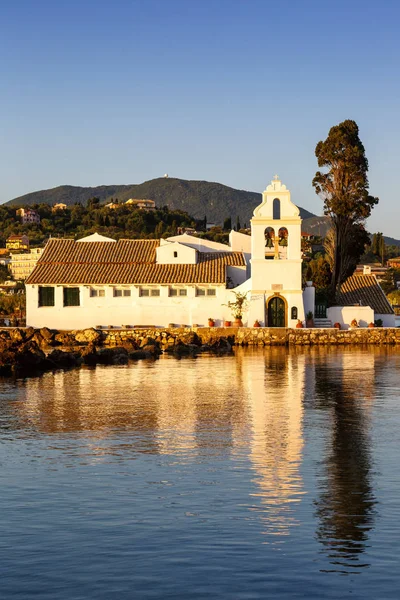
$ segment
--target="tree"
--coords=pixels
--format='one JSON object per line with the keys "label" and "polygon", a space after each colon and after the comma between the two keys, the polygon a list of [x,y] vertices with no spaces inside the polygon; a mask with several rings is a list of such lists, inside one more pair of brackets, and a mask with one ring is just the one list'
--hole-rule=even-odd
{"label": "tree", "polygon": [[[334,301],[341,285],[348,276],[352,274],[364,248],[362,241],[365,237],[364,221],[371,213],[372,208],[378,203],[378,199],[368,194],[368,163],[363,145],[359,137],[359,130],[355,121],[347,120],[331,128],[326,140],[318,142],[315,152],[318,162],[318,166],[325,170],[317,172],[313,180],[313,185],[316,191],[324,200],[324,213],[331,218],[331,226],[330,253],[332,276],[330,288],[330,301]],[[352,246],[356,241],[356,247]]]}
{"label": "tree", "polygon": [[239,215],[238,217],[237,215],[236,226],[236,231],[238,231],[239,232],[241,228],[240,221]]}
{"label": "tree", "polygon": [[223,225],[223,229],[227,231],[230,231],[232,228],[232,222],[231,217],[227,217],[224,221]]}

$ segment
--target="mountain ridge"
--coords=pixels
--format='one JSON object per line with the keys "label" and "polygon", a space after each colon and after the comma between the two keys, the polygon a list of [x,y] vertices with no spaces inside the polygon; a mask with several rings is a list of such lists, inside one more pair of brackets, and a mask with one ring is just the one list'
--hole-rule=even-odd
{"label": "mountain ridge", "polygon": [[[207,216],[207,221],[221,223],[228,217],[235,219],[239,217],[241,224],[248,223],[253,213],[254,208],[261,203],[262,195],[259,193],[236,189],[219,183],[200,180],[187,180],[163,177],[147,181],[140,184],[108,185],[89,187],[64,185],[49,189],[29,193],[15,198],[5,203],[6,206],[16,206],[20,207],[43,203],[47,204],[64,203],[70,206],[78,202],[85,206],[90,198],[98,197],[102,205],[116,198],[123,203],[130,198],[146,198],[154,200],[157,207],[167,206],[172,210],[184,210],[197,219]],[[311,212],[299,207],[302,219],[307,219],[316,216]]]}

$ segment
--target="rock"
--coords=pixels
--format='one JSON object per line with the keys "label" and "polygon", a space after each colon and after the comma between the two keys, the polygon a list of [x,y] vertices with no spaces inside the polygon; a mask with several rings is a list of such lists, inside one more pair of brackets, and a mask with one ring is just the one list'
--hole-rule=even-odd
{"label": "rock", "polygon": [[45,339],[47,342],[48,343],[54,339],[54,337],[55,333],[46,327],[44,327],[40,329],[39,332],[43,339]]}
{"label": "rock", "polygon": [[72,333],[66,332],[59,332],[61,333],[57,333],[54,337],[55,341],[64,346],[72,346],[76,343],[75,338],[75,337]]}
{"label": "rock", "polygon": [[54,349],[51,353],[47,355],[48,368],[72,368],[78,366],[82,363],[82,358],[78,353],[59,350],[60,349]]}
{"label": "rock", "polygon": [[129,358],[133,359],[134,360],[146,359],[153,358],[153,357],[150,353],[143,350],[135,350],[129,353]]}
{"label": "rock", "polygon": [[76,332],[75,336],[75,340],[79,343],[98,343],[102,338],[102,332],[98,331],[94,328],[91,328]]}
{"label": "rock", "polygon": [[148,344],[144,346],[140,349],[142,350],[149,353],[153,356],[159,356],[161,353],[161,351],[157,344]]}
{"label": "rock", "polygon": [[126,364],[128,361],[128,352],[126,348],[120,347],[114,347],[112,348],[102,348],[98,350],[97,355],[97,361],[98,363],[107,365],[112,364],[114,365],[119,364]]}
{"label": "rock", "polygon": [[25,339],[25,331],[17,328],[12,328],[14,329],[10,329],[10,337],[13,342],[14,343],[18,343],[16,344],[23,342]]}
{"label": "rock", "polygon": [[97,364],[98,358],[97,352],[96,348],[94,344],[90,343],[89,345],[85,347],[80,350],[80,355],[82,359],[84,364],[91,366],[95,366]]}

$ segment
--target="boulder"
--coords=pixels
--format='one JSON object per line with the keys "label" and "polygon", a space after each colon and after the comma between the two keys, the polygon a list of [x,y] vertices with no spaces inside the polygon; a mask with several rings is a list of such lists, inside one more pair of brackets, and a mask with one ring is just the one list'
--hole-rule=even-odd
{"label": "boulder", "polygon": [[128,352],[126,348],[120,347],[115,347],[111,348],[102,348],[98,350],[97,355],[97,362],[101,364],[109,365],[126,364],[128,361]]}
{"label": "boulder", "polygon": [[97,351],[95,345],[91,343],[86,346],[80,350],[80,355],[82,359],[84,364],[91,366],[93,366],[97,364],[98,358]]}
{"label": "boulder", "polygon": [[59,349],[55,349],[47,355],[47,368],[51,369],[55,369],[64,368],[62,369],[72,368],[78,366],[82,363],[82,359],[78,353],[73,352],[63,351]]}
{"label": "boulder", "polygon": [[98,343],[102,338],[102,332],[99,331],[93,328],[89,328],[84,330],[76,332],[75,336],[75,340],[79,343]]}

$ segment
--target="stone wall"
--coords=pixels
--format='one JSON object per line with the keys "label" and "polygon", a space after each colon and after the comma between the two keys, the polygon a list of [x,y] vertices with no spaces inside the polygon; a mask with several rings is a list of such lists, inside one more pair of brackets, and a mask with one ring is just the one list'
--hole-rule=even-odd
{"label": "stone wall", "polygon": [[118,345],[129,339],[140,341],[146,337],[150,337],[160,342],[173,344],[178,337],[184,344],[187,339],[189,344],[191,335],[195,332],[203,344],[212,343],[222,338],[226,338],[234,345],[255,345],[259,346],[280,345],[325,345],[393,344],[400,344],[400,328],[360,328],[348,330],[306,328],[300,329],[274,328],[207,328],[187,328],[157,329],[151,328],[119,330],[108,330],[103,332],[104,338],[102,342],[106,345]]}

